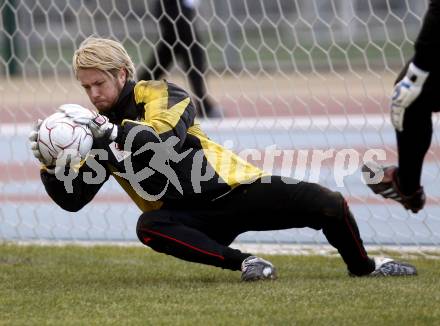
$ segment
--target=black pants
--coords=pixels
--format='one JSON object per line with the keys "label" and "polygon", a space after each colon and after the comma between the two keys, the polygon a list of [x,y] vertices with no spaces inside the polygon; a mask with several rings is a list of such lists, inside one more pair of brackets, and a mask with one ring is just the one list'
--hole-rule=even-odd
{"label": "black pants", "polygon": [[184,68],[184,72],[187,76],[192,89],[196,97],[195,101],[198,112],[197,113],[201,116],[209,115],[213,109],[213,105],[207,95],[204,77],[206,70],[206,56],[199,33],[193,20],[196,14],[195,10],[186,6],[182,0],[158,0],[154,11],[154,15],[158,21],[161,31],[155,53],[150,59],[147,64],[147,70],[140,71],[139,79],[144,80],[159,80],[167,71],[176,58],[181,58]]}
{"label": "black pants", "polygon": [[249,185],[239,186],[227,195],[213,202],[196,203],[192,202],[180,202],[167,205],[161,210],[142,214],[137,225],[137,233],[140,241],[153,249],[185,260],[207,264],[239,271],[243,260],[250,255],[228,247],[239,234],[248,231],[281,230],[281,229],[309,227],[323,232],[330,244],[337,248],[351,273],[359,275],[366,274],[374,270],[374,264],[365,251],[356,223],[347,206],[346,202],[340,193],[331,191],[319,185],[303,182],[288,185],[279,177],[272,177],[270,183],[262,183],[261,180]]}
{"label": "black pants", "polygon": [[[399,180],[402,192],[409,195],[414,193],[420,186],[420,182],[424,158],[430,146],[433,132],[432,119],[432,112],[438,112],[440,108],[440,74],[438,69],[430,73],[424,85],[421,93],[411,105],[406,109],[403,128],[402,132],[396,131],[397,143],[398,148]],[[409,62],[402,71],[396,82],[401,80],[406,73]]]}

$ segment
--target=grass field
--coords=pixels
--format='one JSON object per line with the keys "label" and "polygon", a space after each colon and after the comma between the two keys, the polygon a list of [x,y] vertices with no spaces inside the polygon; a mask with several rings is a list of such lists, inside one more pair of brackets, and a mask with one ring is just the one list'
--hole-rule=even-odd
{"label": "grass field", "polygon": [[70,246],[60,247],[0,245],[0,325],[241,325],[438,325],[440,321],[440,259],[420,259],[409,260],[419,268],[419,276],[404,278],[351,278],[347,276],[344,265],[340,259],[320,256],[265,256],[274,262],[279,270],[279,279],[275,281],[251,283],[240,283],[240,273],[185,262],[138,247],[118,247],[104,246],[90,247]]}

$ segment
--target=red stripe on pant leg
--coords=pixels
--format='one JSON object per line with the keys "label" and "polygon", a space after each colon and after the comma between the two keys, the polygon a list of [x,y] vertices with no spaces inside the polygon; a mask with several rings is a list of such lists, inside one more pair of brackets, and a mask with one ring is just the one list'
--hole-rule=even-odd
{"label": "red stripe on pant leg", "polygon": [[169,236],[158,232],[147,229],[139,229],[142,231],[160,236],[167,239],[171,240],[185,246],[189,248],[207,255],[213,256],[218,258],[222,260],[224,260],[224,257],[215,253],[212,253],[196,247],[191,245],[187,243]]}
{"label": "red stripe on pant leg", "polygon": [[343,204],[344,208],[344,218],[349,229],[355,241],[356,245],[357,245],[362,257],[364,258],[368,258],[368,257],[365,252],[365,250],[362,250],[363,247],[359,242],[352,227],[348,218],[349,215],[348,210],[348,206],[345,200],[344,200]]}

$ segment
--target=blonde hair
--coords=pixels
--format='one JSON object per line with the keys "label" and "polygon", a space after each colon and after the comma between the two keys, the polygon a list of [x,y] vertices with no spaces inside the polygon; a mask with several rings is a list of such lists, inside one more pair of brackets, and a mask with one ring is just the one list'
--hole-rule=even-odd
{"label": "blonde hair", "polygon": [[126,69],[127,79],[134,79],[135,70],[133,62],[122,44],[113,40],[93,37],[89,37],[83,41],[73,55],[73,61],[72,65],[75,76],[77,76],[78,70],[81,69],[94,68],[111,74],[116,77],[118,71],[122,68]]}

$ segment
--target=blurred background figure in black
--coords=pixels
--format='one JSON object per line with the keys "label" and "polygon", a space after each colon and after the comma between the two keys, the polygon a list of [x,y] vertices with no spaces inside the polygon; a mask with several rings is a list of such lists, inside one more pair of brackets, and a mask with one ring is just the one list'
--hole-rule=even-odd
{"label": "blurred background figure in black", "polygon": [[197,109],[197,113],[198,117],[219,118],[221,114],[207,94],[206,85],[204,77],[206,70],[206,54],[201,42],[201,38],[194,20],[196,13],[196,7],[198,0],[157,0],[153,10],[153,15],[157,20],[160,27],[159,41],[155,50],[151,58],[147,61],[146,68],[142,69],[138,74],[139,80],[157,80],[167,73],[174,60],[179,58],[182,60],[184,72],[188,79],[195,97],[195,102]]}

